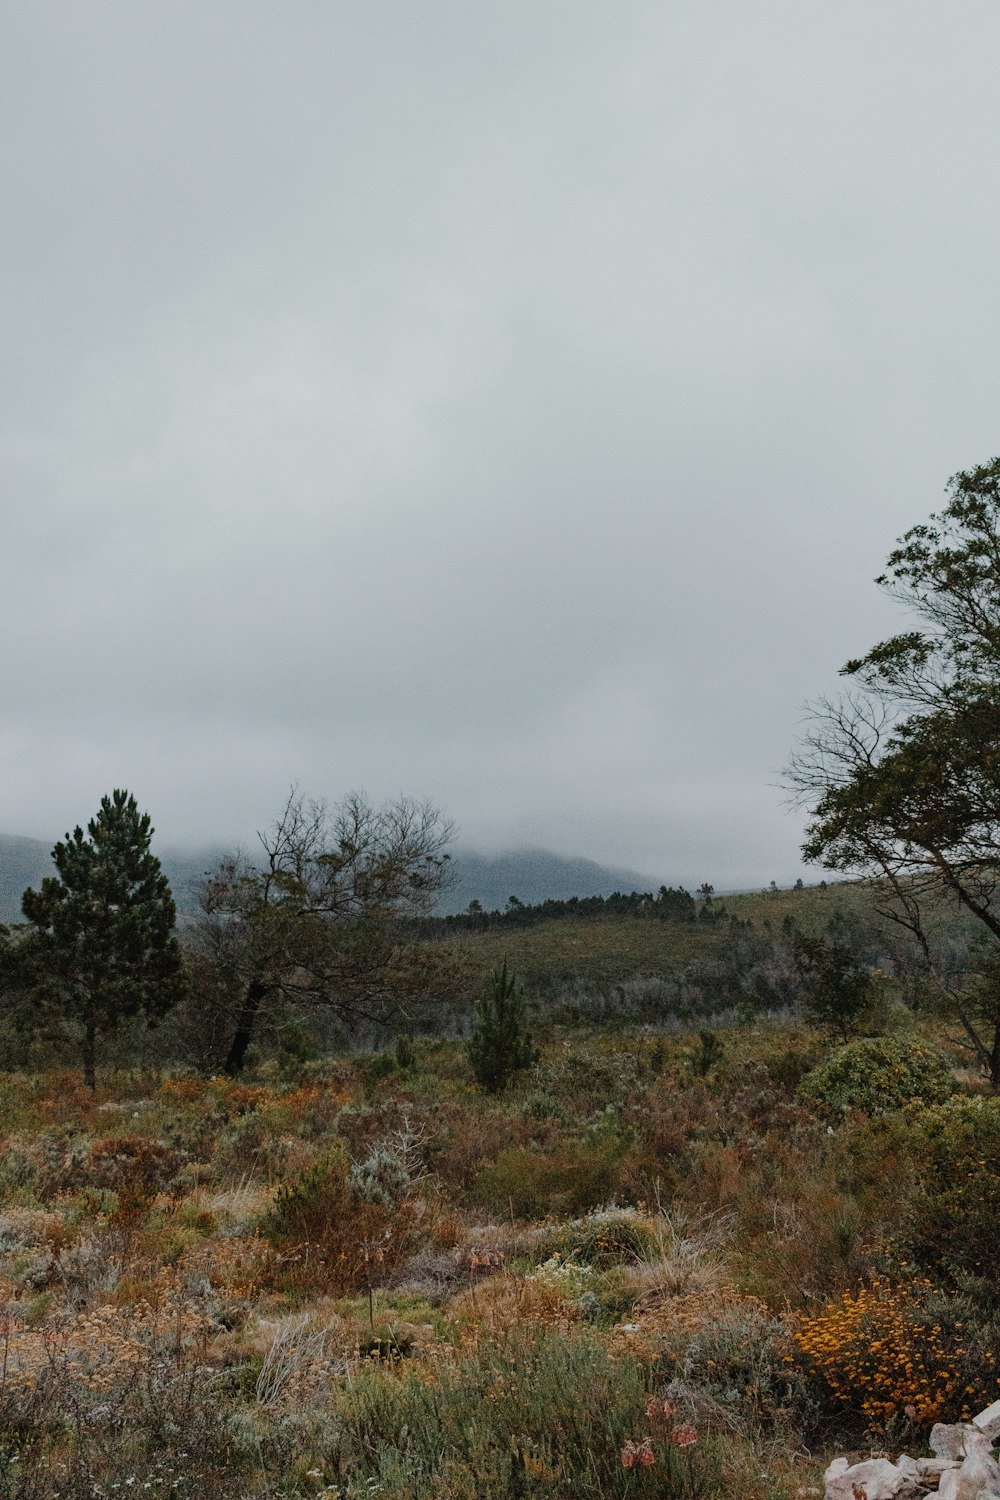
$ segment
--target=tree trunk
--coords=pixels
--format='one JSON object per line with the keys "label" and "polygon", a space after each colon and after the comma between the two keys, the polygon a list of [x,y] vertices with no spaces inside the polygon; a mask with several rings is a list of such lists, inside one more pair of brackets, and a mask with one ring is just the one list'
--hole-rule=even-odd
{"label": "tree trunk", "polygon": [[86,1024],[85,1034],[81,1045],[85,1085],[92,1090],[96,1090],[95,1054],[96,1050],[96,1026],[92,1021]]}
{"label": "tree trunk", "polygon": [[229,1076],[237,1076],[242,1069],[246,1052],[253,1038],[257,1014],[261,1003],[268,992],[268,987],[262,980],[254,979],[249,984],[238,1016],[236,1028],[224,1066],[225,1073]]}

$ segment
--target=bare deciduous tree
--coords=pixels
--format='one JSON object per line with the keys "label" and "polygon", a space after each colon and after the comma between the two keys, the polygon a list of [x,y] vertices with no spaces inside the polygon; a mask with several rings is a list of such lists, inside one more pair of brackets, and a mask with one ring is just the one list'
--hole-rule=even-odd
{"label": "bare deciduous tree", "polygon": [[259,835],[264,858],[258,863],[237,854],[206,879],[201,894],[202,917],[193,939],[197,947],[231,983],[238,997],[225,1071],[238,1074],[267,1002],[283,999],[308,1007],[321,1008],[348,1024],[386,1021],[405,1014],[424,996],[453,993],[459,980],[450,957],[441,947],[407,940],[402,930],[406,919],[427,915],[449,878],[447,847],[453,832],[451,823],[430,803],[401,798],[377,806],[357,792],[333,806],[306,799],[294,787],[273,827]]}

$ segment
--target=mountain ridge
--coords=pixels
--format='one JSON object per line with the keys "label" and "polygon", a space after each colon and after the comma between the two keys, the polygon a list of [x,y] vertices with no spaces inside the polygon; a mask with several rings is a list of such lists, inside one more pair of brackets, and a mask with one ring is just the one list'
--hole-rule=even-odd
{"label": "mountain ridge", "polygon": [[[456,850],[449,862],[453,879],[437,904],[438,914],[447,915],[462,911],[475,899],[487,910],[503,909],[512,895],[528,905],[549,899],[609,895],[616,891],[655,889],[660,883],[645,875],[582,857],[566,857],[538,847],[526,846],[491,854],[465,849]],[[28,836],[0,834],[0,923],[19,922],[22,891],[54,873],[51,857],[52,844]],[[169,881],[180,913],[191,916],[197,908],[197,887],[202,877],[230,851],[220,846],[194,850],[172,847],[156,851]]]}

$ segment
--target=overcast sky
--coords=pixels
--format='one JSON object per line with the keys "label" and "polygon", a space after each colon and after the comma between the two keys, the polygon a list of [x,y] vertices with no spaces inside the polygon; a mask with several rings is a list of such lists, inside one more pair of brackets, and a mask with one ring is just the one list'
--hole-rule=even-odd
{"label": "overcast sky", "polygon": [[428,795],[458,820],[462,843],[486,849],[527,842],[628,866],[669,881],[751,884],[795,879],[801,828],[776,786],[809,698],[835,687],[838,666],[901,623],[871,582],[897,536],[940,506],[949,475],[1000,453],[1000,128],[997,117],[1000,5],[988,0],[495,0],[6,0],[0,15],[0,467],[3,499],[0,831],[50,838],[90,816],[112,786],[132,789],[166,843],[245,840],[278,811],[293,778],[310,794]]}

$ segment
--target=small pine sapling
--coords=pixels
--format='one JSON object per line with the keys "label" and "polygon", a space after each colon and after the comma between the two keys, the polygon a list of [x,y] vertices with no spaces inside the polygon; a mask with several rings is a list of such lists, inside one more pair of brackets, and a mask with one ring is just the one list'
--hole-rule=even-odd
{"label": "small pine sapling", "polygon": [[515,1073],[532,1066],[538,1055],[526,1026],[526,1010],[524,998],[517,986],[515,973],[508,970],[506,958],[500,967],[493,970],[478,1005],[478,1020],[468,1045],[468,1055],[477,1082],[490,1092],[499,1093]]}
{"label": "small pine sapling", "polygon": [[706,1077],[717,1066],[721,1063],[725,1050],[724,1046],[716,1033],[709,1029],[704,1029],[699,1032],[699,1045],[692,1055],[691,1062],[693,1070],[698,1077]]}

